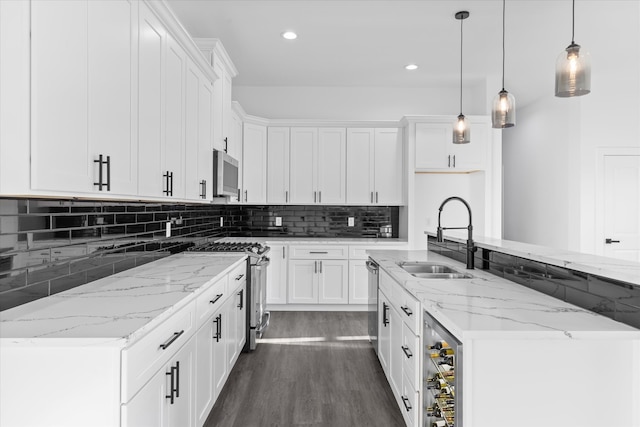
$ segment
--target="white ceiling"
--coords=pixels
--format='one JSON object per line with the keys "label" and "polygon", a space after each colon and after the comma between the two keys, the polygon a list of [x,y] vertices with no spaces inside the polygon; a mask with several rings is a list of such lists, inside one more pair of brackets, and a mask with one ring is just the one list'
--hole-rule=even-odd
{"label": "white ceiling", "polygon": [[[455,86],[459,80],[460,22],[453,17],[456,11],[467,10],[472,14],[464,23],[464,63],[463,74],[465,85],[487,85],[488,92],[495,93],[500,89],[502,0],[426,0],[416,1],[394,0],[167,0],[169,4],[192,37],[212,37],[221,39],[239,73],[233,84],[240,86],[327,86],[418,87]],[[571,42],[571,0],[507,0],[506,5],[506,89],[513,93],[521,107],[541,96],[553,94],[555,58]],[[576,4],[576,42],[591,51],[594,62],[594,79],[598,79],[598,60],[606,67],[604,59],[622,55],[640,55],[637,51],[626,52],[623,41],[635,36],[634,46],[638,46],[639,0],[578,0]],[[280,35],[284,30],[294,30],[300,35],[296,41],[285,41]],[[407,63],[416,63],[421,67],[412,73],[403,69]]]}

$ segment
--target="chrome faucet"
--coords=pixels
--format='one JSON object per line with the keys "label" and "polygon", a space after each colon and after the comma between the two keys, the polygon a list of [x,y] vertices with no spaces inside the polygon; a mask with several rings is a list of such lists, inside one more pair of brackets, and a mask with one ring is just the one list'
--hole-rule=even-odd
{"label": "chrome faucet", "polygon": [[[443,230],[454,229],[468,229],[467,247],[466,268],[469,269],[474,269],[474,253],[477,249],[474,244],[472,235],[473,231],[472,222],[472,214],[470,206],[464,199],[456,196],[452,196],[443,201],[439,208],[438,221],[437,234],[436,238],[438,242],[444,242],[443,234]],[[453,200],[458,200],[466,206],[469,214],[469,225],[466,227],[441,227],[441,214],[444,207],[448,202]]]}

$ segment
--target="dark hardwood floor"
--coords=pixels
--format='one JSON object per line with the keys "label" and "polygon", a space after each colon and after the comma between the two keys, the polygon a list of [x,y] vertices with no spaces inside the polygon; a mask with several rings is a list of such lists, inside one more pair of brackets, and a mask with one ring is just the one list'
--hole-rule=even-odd
{"label": "dark hardwood floor", "polygon": [[303,426],[352,426],[387,427],[404,426],[403,419],[381,367],[367,337],[367,312],[272,312],[270,325],[256,351],[249,353],[242,353],[206,422],[204,427]]}

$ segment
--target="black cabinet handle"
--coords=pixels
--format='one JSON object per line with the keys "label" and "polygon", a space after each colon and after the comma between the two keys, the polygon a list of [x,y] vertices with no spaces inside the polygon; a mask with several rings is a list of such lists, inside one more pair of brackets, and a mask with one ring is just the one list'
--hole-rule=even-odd
{"label": "black cabinet handle", "polygon": [[448,167],[451,167],[451,155],[448,155]]}
{"label": "black cabinet handle", "polygon": [[200,182],[200,186],[201,192],[200,196],[202,199],[206,199],[206,180],[201,180]]}
{"label": "black cabinet handle", "polygon": [[98,163],[98,169],[99,167],[98,174],[98,181],[97,183],[93,182],[95,183],[93,184],[98,186],[99,191],[102,191],[103,181],[103,172],[102,168],[103,160],[103,156],[101,153],[98,158],[98,160],[94,160],[94,163]]}
{"label": "black cabinet handle", "polygon": [[173,172],[171,172],[170,175],[170,184],[171,182],[170,191],[170,195],[173,196]]}
{"label": "black cabinet handle", "polygon": [[176,397],[179,397],[179,392],[180,388],[179,384],[180,370],[180,366],[179,361],[176,361],[176,382],[175,393]]}
{"label": "black cabinet handle", "polygon": [[373,192],[371,192],[370,194],[370,198],[372,205],[373,203]]}
{"label": "black cabinet handle", "polygon": [[309,251],[310,254],[328,254],[328,251]]}
{"label": "black cabinet handle", "polygon": [[107,191],[110,191],[110,175],[111,177],[110,168],[110,156],[107,156],[106,164],[107,168]]}
{"label": "black cabinet handle", "polygon": [[222,340],[221,332],[222,314],[220,314],[215,318],[214,322],[216,323],[216,333],[214,337],[212,337],[216,339],[216,342],[219,342],[221,338]]}
{"label": "black cabinet handle", "polygon": [[215,304],[223,295],[224,294],[219,294],[212,300],[210,300],[210,304]]}
{"label": "black cabinet handle", "polygon": [[286,191],[285,192],[285,203],[288,203],[288,193],[290,192]]}
{"label": "black cabinet handle", "polygon": [[245,202],[249,201],[248,200],[248,190],[245,190]]}
{"label": "black cabinet handle", "polygon": [[318,203],[321,203],[321,191],[319,191],[318,194]]}
{"label": "black cabinet handle", "polygon": [[414,313],[409,308],[405,306],[401,306],[402,311],[408,316],[410,316]]}
{"label": "black cabinet handle", "polygon": [[387,312],[389,307],[384,301],[383,303],[383,326],[385,326],[385,327],[389,324],[389,320],[387,316]]}
{"label": "black cabinet handle", "polygon": [[174,383],[175,376],[174,378],[175,367],[172,366],[170,369],[170,372],[166,372],[166,376],[170,376],[170,380],[169,395],[165,395],[165,398],[170,399],[170,404],[174,405],[174,390],[175,392]]}
{"label": "black cabinet handle", "polygon": [[176,332],[164,343],[160,345],[160,348],[163,350],[167,349],[170,345],[178,339],[184,332],[184,330],[179,331],[181,332]]}
{"label": "black cabinet handle", "polygon": [[241,311],[243,309],[244,303],[244,289],[242,289],[238,292],[239,298],[240,296],[240,301],[238,307]]}
{"label": "black cabinet handle", "polygon": [[378,198],[378,193],[376,190],[375,194],[375,198],[376,204],[379,203]]}
{"label": "black cabinet handle", "polygon": [[224,152],[227,153],[228,153],[228,138],[226,137],[225,136],[224,141],[225,145]]}
{"label": "black cabinet handle", "polygon": [[169,179],[170,173],[168,170],[163,176],[165,182],[164,185],[165,189],[163,189],[163,194],[167,195],[168,197],[170,194],[170,186]]}
{"label": "black cabinet handle", "polygon": [[409,349],[409,347],[405,346],[401,346],[401,347],[407,358],[411,358],[413,355]]}
{"label": "black cabinet handle", "polygon": [[238,189],[238,202],[242,202],[241,195],[241,191],[242,190]]}
{"label": "black cabinet handle", "polygon": [[456,165],[456,155],[453,155],[453,166],[455,169]]}
{"label": "black cabinet handle", "polygon": [[241,274],[234,279],[237,281],[238,281],[242,279],[245,275],[243,274]]}
{"label": "black cabinet handle", "polygon": [[[98,186],[98,191],[103,191],[103,187],[106,187],[106,191],[110,191],[110,156],[106,156],[106,160],[105,162],[104,157],[101,153],[96,161],[95,159],[93,163],[97,163],[99,168],[98,173],[98,182],[94,182],[94,186]],[[106,183],[104,182],[103,177],[103,165],[106,165]]]}
{"label": "black cabinet handle", "polygon": [[402,400],[405,407],[407,411],[407,412],[411,411],[412,407],[408,404],[409,400],[407,397],[403,396],[402,395]]}
{"label": "black cabinet handle", "polygon": [[605,243],[605,244],[620,243],[620,240],[614,240],[610,238],[606,238]]}

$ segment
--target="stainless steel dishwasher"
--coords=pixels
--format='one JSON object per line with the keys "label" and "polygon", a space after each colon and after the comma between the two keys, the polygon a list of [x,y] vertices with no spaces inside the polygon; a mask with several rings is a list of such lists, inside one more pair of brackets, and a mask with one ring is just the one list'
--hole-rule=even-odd
{"label": "stainless steel dishwasher", "polygon": [[378,320],[377,316],[378,302],[378,296],[379,266],[370,258],[366,262],[366,267],[368,271],[368,335],[377,356],[378,352],[378,333],[377,324]]}

